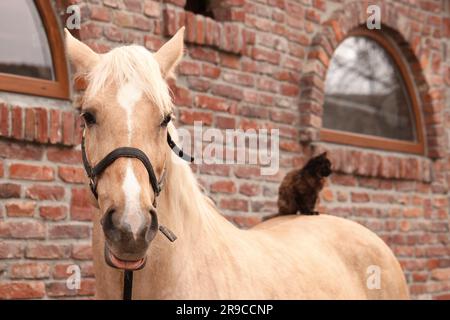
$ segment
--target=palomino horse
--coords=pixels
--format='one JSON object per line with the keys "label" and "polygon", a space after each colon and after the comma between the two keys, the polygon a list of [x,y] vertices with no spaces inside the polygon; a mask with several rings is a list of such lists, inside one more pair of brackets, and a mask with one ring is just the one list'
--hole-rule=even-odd
{"label": "palomino horse", "polygon": [[[93,199],[99,209],[93,220],[93,245],[97,298],[106,299],[121,299],[125,268],[134,271],[134,299],[408,299],[407,286],[400,265],[387,245],[375,234],[355,222],[324,214],[319,216],[284,216],[268,220],[249,230],[238,229],[218,212],[211,200],[203,194],[189,165],[177,159],[166,142],[167,129],[176,140],[176,130],[169,122],[173,106],[165,79],[170,75],[183,55],[183,28],[154,55],[142,47],[133,45],[116,48],[105,54],[97,54],[66,32],[66,43],[69,56],[78,73],[86,77],[88,85],[83,98],[82,113],[85,123],[85,153],[91,165],[97,164],[111,151],[121,147],[131,147],[141,150],[150,161],[157,180],[164,178],[165,184],[159,197],[149,181],[149,172],[141,159],[120,157],[111,162],[97,178],[96,187],[97,199]],[[173,244],[160,234],[148,236],[157,213],[161,224],[167,226],[179,237]],[[374,266],[379,272],[380,286],[371,287],[368,271]]]}

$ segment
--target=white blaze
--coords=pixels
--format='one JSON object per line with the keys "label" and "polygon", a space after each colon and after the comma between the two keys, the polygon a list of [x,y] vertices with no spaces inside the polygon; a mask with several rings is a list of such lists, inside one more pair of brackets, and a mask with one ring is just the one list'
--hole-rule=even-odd
{"label": "white blaze", "polygon": [[140,200],[140,196],[141,188],[137,180],[132,168],[130,160],[128,160],[129,162],[127,165],[125,178],[123,182],[122,189],[126,197],[124,212],[123,217],[123,222],[129,224],[134,235],[136,235],[138,229],[142,223],[143,219],[141,213]]}
{"label": "white blaze", "polygon": [[[122,189],[125,195],[125,205],[122,223],[129,223],[131,230],[135,235],[144,218],[141,216],[140,197],[141,188],[134,173],[130,158],[127,162],[126,174],[123,182]],[[140,100],[142,93],[138,88],[131,83],[127,83],[118,90],[117,97],[118,103],[125,111],[127,118],[127,129],[128,145],[130,145],[132,136],[133,128],[132,117],[136,103]]]}

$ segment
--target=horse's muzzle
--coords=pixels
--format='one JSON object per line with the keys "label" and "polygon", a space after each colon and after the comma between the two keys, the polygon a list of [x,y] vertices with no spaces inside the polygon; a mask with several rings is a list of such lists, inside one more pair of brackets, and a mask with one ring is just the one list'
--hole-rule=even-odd
{"label": "horse's muzzle", "polygon": [[105,244],[104,251],[105,261],[109,266],[117,269],[134,271],[139,270],[145,267],[147,259],[147,257],[145,257],[135,261],[122,260],[117,257],[112,253],[107,244]]}
{"label": "horse's muzzle", "polygon": [[135,232],[132,232],[130,225],[121,219],[121,215],[115,209],[109,209],[102,218],[101,222],[105,238],[105,248],[104,250],[105,260],[108,265],[114,268],[128,270],[138,270],[145,266],[147,251],[151,242],[154,238],[158,230],[158,221],[156,211],[152,207]]}

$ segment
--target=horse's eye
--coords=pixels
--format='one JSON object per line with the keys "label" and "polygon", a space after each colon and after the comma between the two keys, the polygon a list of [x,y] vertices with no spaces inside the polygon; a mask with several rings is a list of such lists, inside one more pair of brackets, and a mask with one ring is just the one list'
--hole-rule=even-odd
{"label": "horse's eye", "polygon": [[81,115],[85,122],[87,126],[90,126],[96,123],[96,119],[94,115],[90,112],[83,112]]}
{"label": "horse's eye", "polygon": [[164,127],[166,127],[168,124],[172,119],[172,114],[167,114],[164,118],[162,122],[161,121],[161,126]]}

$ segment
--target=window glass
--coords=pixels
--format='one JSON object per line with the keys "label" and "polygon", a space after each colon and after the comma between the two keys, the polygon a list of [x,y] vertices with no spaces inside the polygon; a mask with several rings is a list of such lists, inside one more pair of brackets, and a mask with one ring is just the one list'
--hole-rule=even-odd
{"label": "window glass", "polygon": [[325,86],[325,96],[323,126],[326,128],[393,139],[409,141],[416,141],[416,137],[411,104],[407,91],[399,70],[388,54],[376,41],[364,36],[353,36],[344,40],[334,52],[327,74]]}
{"label": "window glass", "polygon": [[55,79],[52,63],[52,58],[44,26],[34,2],[30,0],[0,0],[0,72],[49,80]]}

